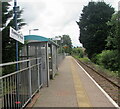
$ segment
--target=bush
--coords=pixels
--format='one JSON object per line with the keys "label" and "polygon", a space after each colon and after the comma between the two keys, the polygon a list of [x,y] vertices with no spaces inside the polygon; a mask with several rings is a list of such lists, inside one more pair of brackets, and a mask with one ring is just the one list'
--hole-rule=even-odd
{"label": "bush", "polygon": [[90,63],[91,63],[91,60],[87,57],[83,57],[85,58],[80,58],[81,61],[87,63],[85,64]]}
{"label": "bush", "polygon": [[96,61],[94,62],[102,66],[107,69],[111,70],[112,71],[118,71],[119,67],[118,60],[118,52],[115,50],[105,50],[101,53],[96,55],[93,60]]}
{"label": "bush", "polygon": [[73,48],[72,51],[72,55],[78,56],[79,58],[83,58],[84,54],[82,49],[80,48]]}

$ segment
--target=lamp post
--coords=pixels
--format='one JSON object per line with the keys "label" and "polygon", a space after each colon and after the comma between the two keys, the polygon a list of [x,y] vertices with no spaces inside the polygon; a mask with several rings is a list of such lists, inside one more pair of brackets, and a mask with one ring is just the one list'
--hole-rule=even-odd
{"label": "lamp post", "polygon": [[29,32],[29,36],[31,33],[31,31],[38,31],[40,29],[30,29]]}

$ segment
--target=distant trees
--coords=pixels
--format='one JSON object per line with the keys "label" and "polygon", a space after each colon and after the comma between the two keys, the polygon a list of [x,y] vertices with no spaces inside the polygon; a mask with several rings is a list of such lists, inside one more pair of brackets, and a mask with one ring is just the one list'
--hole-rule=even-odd
{"label": "distant trees", "polygon": [[93,62],[105,68],[115,72],[120,72],[120,11],[114,13],[114,9],[109,5],[104,2],[88,2],[90,3],[86,6],[84,6],[81,16],[78,23],[77,21],[77,23],[80,29],[80,35],[79,39],[85,49],[86,49],[86,54],[87,52],[88,56],[92,61]]}
{"label": "distant trees", "polygon": [[107,23],[111,18],[112,14],[114,13],[114,9],[110,6],[104,2],[89,2],[89,4],[83,8],[81,16],[79,20],[79,22],[77,22],[78,25],[80,29],[80,35],[79,39],[81,43],[82,43],[84,48],[86,49],[86,53],[87,53],[89,58],[91,58],[96,54],[102,52],[103,49],[104,51],[107,42],[106,41],[108,35],[109,25],[108,27]]}
{"label": "distant trees", "polygon": [[[10,11],[10,4],[7,2],[2,2],[2,60],[3,64],[5,62],[14,61],[15,59],[15,40],[9,37],[9,28],[10,26],[14,28],[14,21],[13,16],[13,12],[12,8]],[[19,29],[22,29],[20,28],[26,24],[27,23],[24,23],[23,19],[21,17],[23,10],[19,10],[17,13],[17,24]]]}
{"label": "distant trees", "polygon": [[2,2],[2,27],[6,27],[7,26],[7,22],[13,15],[13,10],[9,10],[10,4],[7,2]]}
{"label": "distant trees", "polygon": [[114,14],[113,15],[110,21],[106,24],[109,24],[107,25],[111,27],[109,31],[109,33],[107,39],[107,49],[109,49],[112,50],[110,49],[114,50],[118,49],[119,52],[120,50],[120,43],[119,45],[120,41],[120,34],[119,36],[120,32],[120,12],[118,12]]}
{"label": "distant trees", "polygon": [[107,41],[106,48],[108,50],[104,50],[102,53],[97,55],[98,56],[100,56],[99,59],[96,60],[100,60],[100,61],[99,65],[101,62],[104,66],[104,67],[109,69],[113,71],[120,71],[120,12],[117,12],[113,14],[111,19],[107,24],[110,28],[108,34],[107,40],[105,41]]}
{"label": "distant trees", "polygon": [[114,14],[113,15],[111,19],[107,24],[111,27],[109,31],[109,34],[107,38],[107,43],[106,48],[114,52],[112,53],[114,54],[112,58],[113,59],[114,59],[112,66],[113,64],[113,68],[116,67],[118,68],[114,69],[115,70],[119,70],[120,72],[120,11]]}
{"label": "distant trees", "polygon": [[58,37],[62,38],[60,39],[62,40],[58,41],[58,45],[62,48],[60,49],[62,52],[69,53],[71,54],[72,48],[72,43],[71,39],[69,35],[63,35]]}
{"label": "distant trees", "polygon": [[78,56],[79,58],[83,58],[84,56],[84,52],[82,48],[78,47],[74,47],[73,49],[72,47],[72,55],[74,56]]}
{"label": "distant trees", "polygon": [[102,66],[107,69],[111,70],[112,71],[119,72],[118,74],[120,75],[120,43],[119,45],[120,41],[120,19],[119,21],[120,16],[119,12],[117,12],[113,14],[111,20],[107,22],[107,25],[110,27],[108,31],[108,36],[106,42],[107,42],[105,50],[102,51],[102,53],[96,54],[97,55],[93,57],[92,60],[94,62],[97,64],[101,65]]}

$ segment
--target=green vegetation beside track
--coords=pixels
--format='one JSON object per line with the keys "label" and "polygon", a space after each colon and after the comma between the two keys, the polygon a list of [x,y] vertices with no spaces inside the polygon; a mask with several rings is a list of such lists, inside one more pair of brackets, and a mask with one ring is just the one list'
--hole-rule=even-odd
{"label": "green vegetation beside track", "polygon": [[80,58],[77,56],[72,56],[76,59],[79,60],[84,63],[91,67],[97,71],[102,73],[106,73],[109,77],[110,76],[118,77],[118,72],[116,71],[111,71],[107,69],[106,69],[102,66],[96,64],[92,62],[89,58],[85,57],[84,58]]}
{"label": "green vegetation beside track", "polygon": [[[72,54],[73,57],[78,60],[88,65],[89,66],[91,67],[97,71],[101,73],[104,73],[107,74],[108,76],[118,77],[118,71],[112,71],[112,70],[105,68],[104,64],[101,63],[100,65],[99,63],[95,63],[86,56],[84,55],[85,53],[82,51],[82,49],[80,48],[76,50],[79,50],[80,51],[79,49],[81,49],[82,52],[80,54],[76,54],[76,52],[74,53],[74,52]],[[106,61],[109,61],[109,60],[106,60]],[[103,57],[100,57],[103,58]],[[81,55],[81,54],[83,54]],[[73,50],[74,51],[74,50]],[[82,55],[83,55],[83,56]],[[82,56],[82,57],[81,57]],[[100,59],[100,58],[99,59]]]}

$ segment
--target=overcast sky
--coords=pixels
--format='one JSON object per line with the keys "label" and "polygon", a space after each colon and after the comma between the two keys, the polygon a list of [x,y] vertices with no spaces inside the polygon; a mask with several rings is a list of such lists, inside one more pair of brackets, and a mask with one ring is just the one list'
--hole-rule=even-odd
{"label": "overcast sky", "polygon": [[[79,46],[81,45],[78,39],[79,37],[79,29],[76,23],[76,21],[79,21],[80,13],[82,13],[82,11],[83,7],[87,5],[90,0],[16,0],[18,1],[18,5],[22,8],[24,8],[24,12],[22,16],[27,24],[22,30],[22,32],[24,35],[28,35],[29,33],[29,29],[39,29],[39,31],[31,31],[31,34],[34,34],[50,38],[50,37],[54,37],[59,35],[63,35],[66,34],[70,36],[72,40],[73,46]],[[118,1],[120,0],[104,0],[106,3],[112,5],[117,11],[118,7]],[[99,1],[97,0],[92,0],[95,1]]]}

